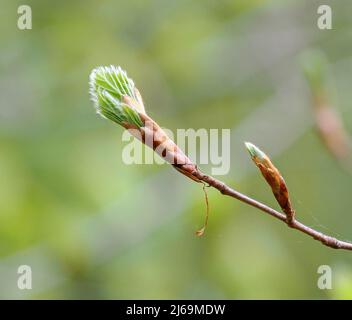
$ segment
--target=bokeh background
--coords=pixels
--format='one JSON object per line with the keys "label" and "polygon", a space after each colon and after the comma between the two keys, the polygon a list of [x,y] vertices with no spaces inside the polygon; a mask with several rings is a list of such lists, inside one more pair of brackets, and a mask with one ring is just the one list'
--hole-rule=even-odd
{"label": "bokeh background", "polygon": [[[270,154],[288,182],[298,217],[310,226],[346,240],[352,240],[352,176],[343,171],[320,142],[315,130],[309,89],[299,62],[300,55],[309,49],[319,49],[327,55],[335,88],[331,100],[342,115],[347,130],[352,134],[351,82],[352,66],[352,4],[349,0],[329,1],[166,0],[92,1],[26,1],[33,13],[33,29],[22,31],[17,28],[17,8],[23,2],[4,0],[0,7],[0,298],[40,299],[45,298],[170,299],[283,299],[352,298],[352,253],[327,248],[255,209],[210,190],[210,222],[205,238],[196,238],[193,232],[203,224],[205,205],[201,187],[179,174],[168,165],[125,165],[122,160],[122,128],[96,116],[88,94],[88,74],[97,65],[121,64],[135,81],[143,95],[148,113],[163,126],[173,130],[180,128],[231,128],[231,169],[227,176],[219,177],[235,188],[276,208],[271,192],[248,157],[242,141],[252,141]],[[333,9],[333,30],[322,31],[317,28],[317,6],[328,3]],[[32,290],[19,290],[17,286],[17,268],[24,264],[32,267]],[[329,265],[333,272],[332,290],[320,290],[317,286],[319,265]],[[205,172],[210,172],[211,166],[201,166]]]}

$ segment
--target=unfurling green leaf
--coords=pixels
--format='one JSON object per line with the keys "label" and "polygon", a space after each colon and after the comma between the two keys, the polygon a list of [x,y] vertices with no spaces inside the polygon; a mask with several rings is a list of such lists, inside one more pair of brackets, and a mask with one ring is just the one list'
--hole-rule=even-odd
{"label": "unfurling green leaf", "polygon": [[90,75],[90,94],[98,114],[121,125],[130,125],[137,126],[138,128],[143,126],[143,122],[140,117],[139,113],[145,113],[144,106],[140,95],[132,79],[128,78],[127,73],[119,67],[111,66],[109,67],[98,67],[93,70]]}

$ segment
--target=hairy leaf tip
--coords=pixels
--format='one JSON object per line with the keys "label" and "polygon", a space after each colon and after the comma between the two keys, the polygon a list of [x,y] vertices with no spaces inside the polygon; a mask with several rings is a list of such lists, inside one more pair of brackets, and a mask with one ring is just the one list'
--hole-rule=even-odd
{"label": "hairy leaf tip", "polygon": [[257,159],[262,160],[266,158],[266,156],[264,152],[262,151],[257,147],[253,144],[249,142],[245,142],[245,145],[252,158],[259,158]]}
{"label": "hairy leaf tip", "polygon": [[89,77],[90,95],[98,114],[121,125],[134,125],[138,127],[144,126],[139,114],[140,113],[145,113],[143,102],[141,97],[132,79],[128,78],[127,73],[119,67],[110,65],[109,67],[103,66],[93,69]]}

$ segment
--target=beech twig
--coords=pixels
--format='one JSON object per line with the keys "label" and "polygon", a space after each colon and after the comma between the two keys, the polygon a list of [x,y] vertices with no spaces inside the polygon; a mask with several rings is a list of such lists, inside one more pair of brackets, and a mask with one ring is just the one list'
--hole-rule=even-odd
{"label": "beech twig", "polygon": [[307,226],[300,222],[295,219],[289,224],[285,215],[268,206],[241,193],[231,188],[221,181],[209,176],[202,173],[198,170],[192,172],[198,179],[207,183],[211,186],[219,191],[224,195],[229,196],[247,204],[260,210],[286,223],[290,227],[294,229],[298,230],[306,234],[319,241],[323,244],[327,246],[335,249],[339,249],[352,250],[352,243],[347,242],[339,240],[335,238],[324,234]]}
{"label": "beech twig", "polygon": [[284,222],[290,227],[306,234],[319,241],[326,246],[336,249],[352,250],[352,243],[346,242],[324,234],[305,225],[295,219],[295,212],[292,207],[285,182],[277,168],[273,165],[268,156],[252,144],[245,144],[253,160],[272,189],[275,197],[285,214],[278,211],[231,188],[224,183],[210,176],[203,174],[198,168],[166,134],[156,122],[147,115],[141,96],[134,83],[120,67],[100,67],[93,70],[90,76],[90,93],[98,114],[122,126],[143,143],[151,148],[181,173],[195,181],[203,184],[207,209],[204,227],[195,233],[199,236],[203,235],[208,222],[208,216],[209,210],[208,199],[205,189],[205,183],[218,190],[223,194],[236,199],[260,210]]}

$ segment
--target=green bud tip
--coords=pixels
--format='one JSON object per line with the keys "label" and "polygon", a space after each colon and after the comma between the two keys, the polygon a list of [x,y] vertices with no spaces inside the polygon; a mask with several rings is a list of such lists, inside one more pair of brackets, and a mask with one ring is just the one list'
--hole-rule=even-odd
{"label": "green bud tip", "polygon": [[145,113],[144,106],[140,95],[132,79],[128,78],[127,73],[119,67],[111,66],[107,67],[96,67],[91,73],[89,79],[90,95],[98,114],[105,118],[109,119],[121,125],[126,123],[140,127],[144,125],[138,113]]}
{"label": "green bud tip", "polygon": [[245,145],[252,158],[258,158],[260,160],[264,160],[266,158],[266,154],[257,147],[251,143],[249,142],[245,142]]}

